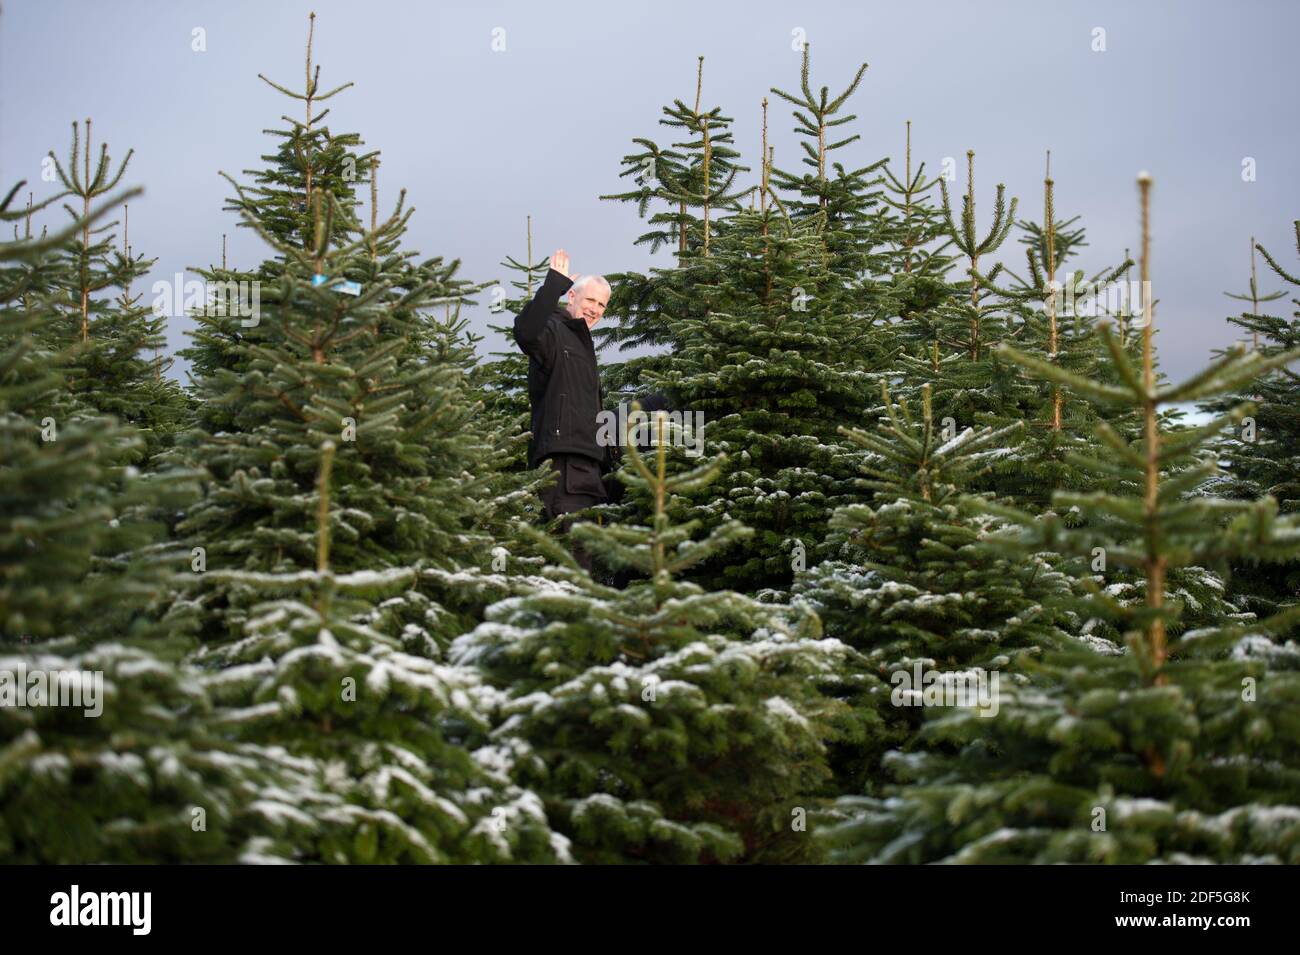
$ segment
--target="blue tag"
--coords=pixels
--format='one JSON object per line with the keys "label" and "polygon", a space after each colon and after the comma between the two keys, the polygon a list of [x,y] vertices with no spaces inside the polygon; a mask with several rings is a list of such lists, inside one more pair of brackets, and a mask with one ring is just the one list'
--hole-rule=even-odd
{"label": "blue tag", "polygon": [[[343,280],[336,288],[337,291],[353,295],[359,295],[361,288],[361,284],[347,280]],[[315,274],[312,279],[312,285],[317,286],[325,283],[330,277],[320,274]]]}

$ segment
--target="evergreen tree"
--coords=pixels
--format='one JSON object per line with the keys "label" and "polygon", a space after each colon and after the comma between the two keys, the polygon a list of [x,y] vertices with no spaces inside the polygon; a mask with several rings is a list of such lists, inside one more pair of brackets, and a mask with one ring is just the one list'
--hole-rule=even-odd
{"label": "evergreen tree", "polygon": [[[817,610],[827,634],[862,652],[872,670],[885,680],[919,666],[944,673],[974,669],[1014,670],[1023,659],[1069,642],[1070,612],[1057,604],[1071,592],[1070,581],[1039,554],[1026,559],[990,556],[981,541],[1001,526],[995,516],[970,510],[967,494],[980,473],[1006,454],[1005,446],[1024,430],[1020,425],[966,430],[952,440],[944,440],[933,416],[928,385],[922,387],[919,414],[904,400],[895,401],[881,383],[885,414],[875,432],[845,428],[849,437],[869,453],[861,468],[868,478],[857,483],[874,493],[874,505],[859,503],[838,508],[830,521],[829,541],[839,553],[797,576],[793,592]],[[879,782],[876,760],[887,743],[900,743],[920,725],[919,711],[904,707],[885,710],[890,730],[871,739],[867,750],[842,754],[843,791],[861,792]],[[863,698],[858,702],[869,709],[880,707],[879,699]]]}
{"label": "evergreen tree", "polygon": [[[141,475],[128,463],[144,443],[137,430],[111,417],[90,417],[68,389],[81,352],[48,331],[61,317],[70,266],[65,246],[139,189],[105,200],[56,235],[0,243],[0,500],[0,704],[0,859],[22,863],[235,862],[244,852],[272,858],[286,847],[250,806],[302,805],[318,790],[311,769],[272,750],[228,746],[210,736],[204,721],[212,706],[199,677],[177,658],[185,647],[163,637],[147,612],[151,602],[164,600],[166,556],[151,552],[160,530],[148,517],[152,506],[174,508],[194,495],[180,475]],[[20,212],[9,209],[21,182],[0,203],[0,222],[24,218],[59,199],[58,195]]]}
{"label": "evergreen tree", "polygon": [[[1264,302],[1275,301],[1286,296],[1284,290],[1261,294],[1258,287],[1257,280],[1255,252],[1257,248],[1266,255],[1272,268],[1285,278],[1286,272],[1280,268],[1262,246],[1257,246],[1253,235],[1250,240],[1251,262],[1251,272],[1248,293],[1223,293],[1228,297],[1240,301],[1250,301],[1252,306],[1250,311],[1237,318],[1229,318],[1230,322],[1243,326],[1252,333],[1252,348],[1259,350],[1259,330],[1252,321],[1260,317],[1260,304]],[[1295,226],[1300,231],[1300,221]]]}
{"label": "evergreen tree", "polygon": [[947,234],[942,209],[933,203],[933,190],[939,183],[939,177],[926,178],[924,161],[913,172],[912,161],[911,120],[906,123],[904,167],[900,176],[887,162],[882,169],[885,180],[881,200],[884,205],[887,266],[887,279],[893,287],[891,291],[899,322],[904,325],[917,313],[933,309],[955,294],[946,277],[955,259],[947,251],[953,241]]}
{"label": "evergreen tree", "polygon": [[[192,476],[179,471],[144,475],[135,466],[145,445],[136,428],[89,410],[68,383],[81,374],[79,346],[49,332],[61,319],[72,266],[62,251],[75,234],[83,234],[117,205],[139,192],[133,189],[107,201],[56,235],[34,240],[29,236],[4,244],[0,270],[0,428],[0,496],[6,503],[0,518],[0,642],[71,636],[81,646],[108,634],[119,640],[147,640],[155,631],[144,608],[167,597],[161,570],[175,555],[163,540],[157,510],[172,509],[193,495]],[[9,208],[22,182],[5,197],[0,222],[26,218],[62,197],[56,196],[20,212]]]}
{"label": "evergreen tree", "polygon": [[[480,364],[475,370],[474,380],[483,389],[486,416],[511,430],[515,436],[527,431],[530,423],[530,403],[527,389],[528,357],[516,347],[511,351],[490,353],[497,360]],[[531,220],[528,216],[527,250],[523,264],[510,255],[501,264],[519,275],[508,284],[517,293],[510,297],[495,297],[490,310],[495,314],[517,315],[535,295],[534,283],[542,282],[549,266],[549,257],[533,262]],[[527,440],[516,441],[514,452],[516,470],[527,469]],[[511,342],[512,326],[488,324],[491,330]]]}
{"label": "evergreen tree", "polygon": [[[231,570],[283,573],[314,566],[315,451],[326,439],[338,443],[333,565],[339,574],[398,567],[420,567],[419,583],[401,596],[408,644],[430,654],[477,615],[480,605],[510,590],[508,579],[485,570],[495,542],[491,525],[523,507],[520,478],[504,489],[494,470],[504,463],[493,434],[474,421],[481,409],[470,374],[476,357],[456,307],[477,289],[455,275],[460,263],[436,258],[417,263],[400,245],[410,216],[403,191],[387,218],[379,215],[374,153],[355,155],[356,135],[334,136],[312,111],[342,88],[321,93],[308,42],[306,92],[282,91],[304,102],[306,119],[274,134],[285,140],[251,189],[231,181],[242,226],[254,229],[274,253],[254,273],[201,271],[207,281],[222,288],[214,314],[201,316],[194,349],[198,426],[186,436],[186,451],[212,474],[204,496],[179,526],[195,553],[190,600],[178,605],[177,619],[193,616],[206,639],[242,635],[250,606],[261,598],[238,578],[204,571]],[[357,216],[353,189],[364,180],[371,187],[369,225]],[[443,320],[425,310],[448,310]]]}
{"label": "evergreen tree", "polygon": [[804,153],[801,162],[815,171],[797,175],[774,166],[766,148],[766,114],[764,118],[764,158],[767,168],[759,197],[763,203],[778,189],[788,194],[781,207],[795,222],[818,216],[824,244],[830,256],[829,269],[843,287],[846,305],[862,318],[864,324],[883,319],[892,304],[876,278],[888,270],[887,238],[890,232],[883,199],[885,176],[878,172],[888,161],[883,158],[849,171],[833,154],[861,138],[857,132],[832,142],[836,128],[856,120],[856,114],[836,115],[858,87],[869,65],[863,63],[846,89],[832,100],[824,85],[815,96],[809,82],[810,43],[803,43],[799,97],[774,87],[770,91],[794,106],[795,133],[816,143],[799,140]]}
{"label": "evergreen tree", "polygon": [[242,639],[201,652],[195,662],[216,671],[210,680],[217,708],[210,722],[237,743],[284,747],[292,756],[318,762],[338,802],[303,808],[296,818],[303,830],[294,846],[302,861],[381,863],[551,861],[568,859],[564,840],[553,838],[537,797],[516,788],[493,767],[476,761],[467,746],[486,729],[484,689],[472,670],[441,665],[427,653],[410,653],[408,635],[399,631],[401,596],[416,582],[418,568],[399,567],[337,575],[330,566],[334,511],[330,475],[337,445],[327,439],[320,452],[315,569],[283,573],[212,571],[215,575],[252,590],[264,599],[249,612]]}
{"label": "evergreen tree", "polygon": [[[1233,499],[1250,500],[1267,494],[1277,500],[1280,513],[1291,514],[1300,510],[1300,389],[1295,371],[1285,365],[1251,383],[1250,387],[1204,403],[1206,410],[1221,415],[1242,401],[1250,401],[1256,409],[1235,428],[1222,433],[1216,450],[1226,469],[1213,483],[1211,491]],[[1282,268],[1263,246],[1257,246],[1252,238],[1251,274],[1248,293],[1229,297],[1251,302],[1251,309],[1227,320],[1250,333],[1253,349],[1268,357],[1300,348],[1300,310],[1288,319],[1261,313],[1260,304],[1285,297],[1285,291],[1261,294],[1257,283],[1254,253],[1258,247],[1270,266],[1285,282],[1300,286],[1300,280]],[[1244,608],[1265,614],[1295,602],[1300,590],[1300,565],[1293,562],[1260,563],[1249,553],[1232,563],[1229,594],[1243,602]],[[1298,252],[1300,248],[1300,220],[1295,225]]]}
{"label": "evergreen tree", "polygon": [[761,604],[731,591],[709,591],[679,578],[682,572],[750,536],[736,520],[714,528],[706,539],[695,540],[696,522],[674,525],[669,517],[674,497],[717,479],[720,459],[671,473],[666,463],[671,423],[657,416],[655,460],[649,465],[630,441],[622,480],[638,487],[655,502],[650,525],[576,525],[571,532],[584,548],[612,566],[626,565],[647,576],[618,591],[592,582],[561,546],[549,544],[556,564],[545,571],[555,582],[530,594],[489,606],[484,623],[452,644],[452,661],[477,666],[506,694],[493,735],[501,759],[511,765],[515,778],[542,796],[551,825],[573,841],[574,857],[583,862],[813,861],[816,847],[799,822],[827,777],[824,739],[863,731],[819,687],[835,680],[847,649],[834,640],[822,640],[816,615],[799,606]]}
{"label": "evergreen tree", "polygon": [[80,686],[82,697],[67,696],[80,706],[14,705],[8,700],[0,708],[0,858],[13,864],[153,864],[294,861],[311,830],[301,822],[307,812],[341,811],[344,799],[329,790],[317,763],[287,755],[282,746],[232,745],[212,733],[213,703],[202,675],[172,656],[111,642],[73,653],[67,640],[46,642],[18,656],[0,655],[0,679],[14,686],[0,686],[0,698],[37,673],[54,685]]}
{"label": "evergreen tree", "polygon": [[978,237],[975,212],[974,151],[967,151],[967,183],[959,224],[954,219],[946,179],[939,178],[946,238],[964,259],[966,278],[952,282],[952,296],[940,297],[935,307],[911,313],[910,319],[895,330],[907,353],[900,357],[901,371],[911,389],[929,382],[936,416],[946,424],[949,438],[965,428],[988,424],[997,428],[1007,424],[1021,405],[1029,402],[1028,386],[1005,366],[992,347],[1010,334],[1011,319],[990,288],[1004,269],[999,261],[982,273],[979,262],[988,259],[1002,246],[1014,222],[1018,200],[1013,198],[1008,208],[1003,183],[997,186],[993,217],[986,235]]}
{"label": "evergreen tree", "polygon": [[[872,174],[881,163],[850,171],[832,158],[833,151],[858,139],[855,134],[831,143],[826,132],[855,118],[837,115],[861,78],[865,64],[841,96],[813,95],[808,78],[808,50],[804,50],[801,99],[773,90],[796,105],[799,132],[817,140],[817,148],[805,143],[806,163],[816,171],[801,176],[774,170],[766,139],[766,104],[764,100],[763,160],[756,207],[719,218],[708,242],[680,261],[675,278],[691,290],[690,308],[657,312],[673,349],[641,367],[639,377],[677,409],[705,420],[696,440],[706,437],[730,457],[716,486],[693,497],[683,519],[701,518],[710,529],[733,517],[755,530],[754,546],[742,562],[709,561],[693,571],[692,579],[704,586],[734,588],[779,600],[795,569],[818,559],[825,523],[834,507],[847,500],[842,489],[854,475],[857,452],[842,441],[836,426],[857,423],[875,391],[874,374],[891,360],[880,326],[892,306],[876,273],[885,267],[887,234]],[[649,503],[632,495],[623,513],[645,515]],[[792,193],[784,202],[778,186]]]}
{"label": "evergreen tree", "polygon": [[[111,192],[124,175],[134,151],[130,150],[114,174],[107,144],[102,144],[92,172],[91,121],[87,118],[83,146],[79,124],[74,121],[72,144],[66,169],[51,150],[49,157],[64,194],[77,201],[79,209],[65,202],[63,208],[82,228],[60,249],[68,264],[60,307],[48,331],[62,340],[63,347],[76,346],[75,361],[69,369],[68,385],[76,399],[92,414],[109,414],[138,429],[143,440],[141,461],[172,445],[176,433],[184,424],[188,405],[178,385],[162,376],[160,349],[165,347],[164,318],[129,293],[132,282],[146,275],[156,260],[132,254],[124,225],[121,249],[114,247],[116,220],[95,227],[86,223],[93,202]],[[107,294],[114,287],[122,291],[117,299]]]}
{"label": "evergreen tree", "polygon": [[693,263],[690,271],[702,277],[698,290],[707,318],[672,320],[680,348],[662,359],[662,370],[645,374],[653,388],[678,397],[679,406],[704,417],[695,438],[728,455],[716,486],[686,495],[685,519],[701,519],[709,529],[733,518],[752,528],[755,536],[743,561],[719,559],[702,563],[691,576],[703,586],[732,588],[751,593],[770,588],[777,600],[796,570],[823,558],[825,526],[836,506],[850,502],[859,453],[836,430],[839,425],[859,423],[888,357],[874,328],[863,325],[845,305],[841,280],[829,270],[829,256],[822,235],[823,217],[794,222],[778,215],[775,205],[762,211],[743,211],[723,220],[709,256]]}
{"label": "evergreen tree", "polygon": [[[708,255],[718,216],[735,211],[754,187],[736,192],[735,177],[750,168],[739,164],[730,127],[734,120],[721,114],[721,107],[703,109],[703,56],[698,57],[695,98],[692,107],[676,98],[658,122],[686,138],[663,149],[652,138],[634,138],[639,150],[622,158],[620,178],[632,177],[637,187],[623,193],[600,195],[601,200],[636,203],[639,217],[644,218],[653,201],[656,207],[646,222],[650,229],[635,240],[636,245],[649,244],[652,255],[662,247],[672,248],[677,260],[673,268],[652,268],[649,275],[633,271],[607,274],[612,290],[607,312],[620,318],[595,333],[599,351],[616,342],[619,352],[645,346],[674,348],[673,327],[664,317],[703,316],[697,294],[699,276],[689,276],[681,269],[696,257]],[[646,370],[658,367],[658,353],[606,365],[602,375],[607,396],[626,400],[636,392]]]}
{"label": "evergreen tree", "polygon": [[[1128,261],[1085,279],[1082,269],[1058,278],[1067,259],[1086,243],[1083,227],[1070,228],[1079,219],[1057,220],[1049,152],[1042,221],[1017,223],[1027,234],[1020,239],[1026,246],[1027,274],[1023,277],[1006,268],[1015,285],[1003,289],[981,275],[980,281],[1009,318],[1005,340],[1023,351],[1091,380],[1110,381],[1114,378],[1095,332],[1097,298],[1110,302],[1107,292],[1132,263]],[[1096,476],[1083,474],[1066,461],[1071,453],[1088,453],[1091,449],[1090,433],[1102,416],[1088,402],[1067,403],[1059,385],[1045,384],[1018,390],[1016,403],[987,415],[983,420],[1023,420],[1027,426],[1026,439],[1015,452],[996,463],[983,486],[1021,506],[1043,509],[1049,505],[1054,490],[1090,487]],[[1126,419],[1111,418],[1107,423],[1132,437],[1136,430],[1138,417],[1130,414]]]}
{"label": "evergreen tree", "polygon": [[[1124,494],[1057,492],[1056,505],[1075,504],[1093,521],[1067,532],[1053,515],[1040,519],[986,502],[982,506],[1009,521],[1009,532],[989,538],[989,546],[1023,554],[1047,550],[1096,561],[1098,544],[1107,566],[1130,567],[1142,575],[1144,598],[1139,605],[1117,602],[1093,582],[1088,610],[1111,620],[1125,636],[1126,653],[1101,655],[1084,646],[1047,654],[1034,685],[1003,690],[995,717],[982,719],[970,706],[930,712],[921,734],[929,749],[888,758],[901,783],[885,796],[844,800],[839,824],[824,833],[841,858],[888,862],[1300,862],[1300,771],[1294,745],[1300,696],[1300,649],[1274,640],[1300,613],[1295,607],[1268,621],[1222,617],[1212,626],[1185,630],[1176,574],[1250,551],[1265,560],[1293,559],[1300,546],[1295,517],[1278,517],[1276,500],[1232,501],[1189,495],[1217,466],[1212,456],[1200,456],[1211,436],[1249,411],[1246,405],[1198,429],[1161,434],[1159,406],[1224,393],[1300,356],[1296,351],[1267,357],[1237,349],[1181,383],[1160,387],[1155,378],[1152,338],[1153,302],[1144,298],[1142,366],[1136,368],[1104,323],[1099,330],[1123,386],[1091,381],[1003,344],[1005,356],[1066,389],[1068,400],[1090,399],[1141,411],[1143,437],[1128,442],[1103,423],[1096,429],[1111,458],[1074,459],[1095,473],[1122,474],[1131,490]],[[1149,288],[1149,178],[1143,173],[1141,279]]]}

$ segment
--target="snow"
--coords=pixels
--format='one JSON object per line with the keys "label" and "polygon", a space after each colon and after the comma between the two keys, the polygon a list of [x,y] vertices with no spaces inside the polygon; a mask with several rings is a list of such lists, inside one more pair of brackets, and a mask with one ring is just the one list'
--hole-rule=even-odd
{"label": "snow", "polygon": [[1110,814],[1115,820],[1123,821],[1138,815],[1155,813],[1173,815],[1175,809],[1168,803],[1160,800],[1148,798],[1117,798],[1110,803]]}
{"label": "snow", "polygon": [[316,827],[316,821],[312,816],[291,805],[265,800],[258,800],[249,805],[249,811],[256,813],[274,824],[294,823],[305,828],[312,829]]}
{"label": "snow", "polygon": [[781,697],[770,697],[763,702],[769,711],[786,721],[794,723],[805,729],[810,728],[809,721],[791,706],[789,702]]}

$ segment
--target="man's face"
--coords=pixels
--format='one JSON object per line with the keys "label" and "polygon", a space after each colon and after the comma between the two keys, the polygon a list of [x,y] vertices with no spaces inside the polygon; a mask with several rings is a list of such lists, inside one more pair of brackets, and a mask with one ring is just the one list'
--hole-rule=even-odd
{"label": "man's face", "polygon": [[608,303],[608,293],[602,285],[596,282],[589,282],[579,292],[572,289],[568,292],[568,302],[567,309],[571,317],[584,319],[589,329],[593,328],[601,318]]}

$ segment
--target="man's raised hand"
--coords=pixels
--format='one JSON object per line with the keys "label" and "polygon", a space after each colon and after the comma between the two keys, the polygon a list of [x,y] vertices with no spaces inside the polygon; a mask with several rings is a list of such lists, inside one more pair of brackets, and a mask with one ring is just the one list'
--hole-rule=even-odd
{"label": "man's raised hand", "polygon": [[554,252],[550,259],[549,267],[570,279],[575,278],[569,273],[570,263],[568,255],[562,248]]}

